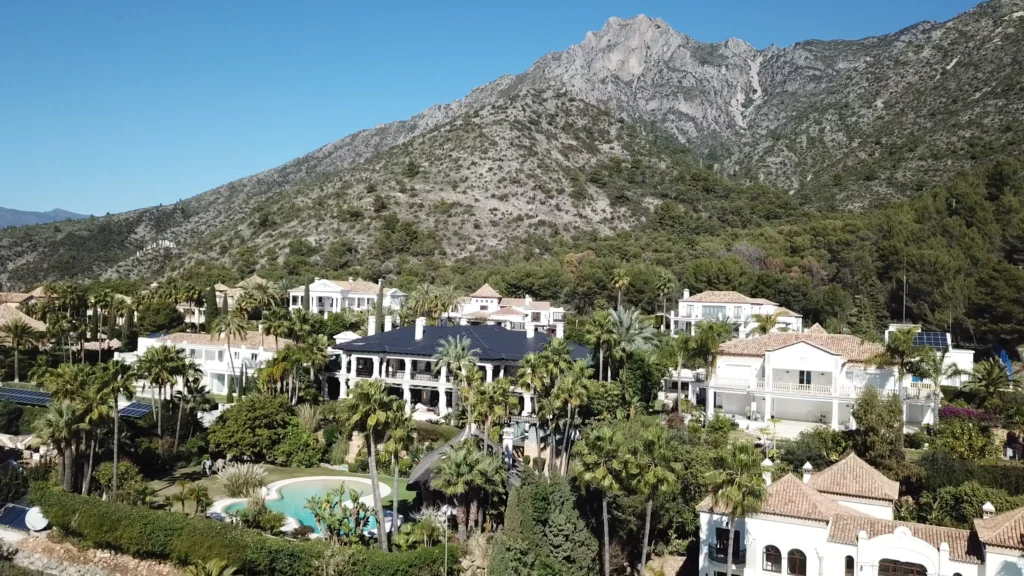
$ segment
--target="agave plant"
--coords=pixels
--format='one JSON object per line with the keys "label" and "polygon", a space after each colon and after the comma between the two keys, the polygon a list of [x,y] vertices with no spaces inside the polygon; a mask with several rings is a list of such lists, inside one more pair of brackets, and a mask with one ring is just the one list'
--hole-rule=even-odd
{"label": "agave plant", "polygon": [[266,474],[266,470],[262,464],[243,463],[245,464],[232,464],[217,474],[224,487],[225,492],[229,497],[236,498],[246,497],[254,491],[258,491],[263,485],[263,479]]}

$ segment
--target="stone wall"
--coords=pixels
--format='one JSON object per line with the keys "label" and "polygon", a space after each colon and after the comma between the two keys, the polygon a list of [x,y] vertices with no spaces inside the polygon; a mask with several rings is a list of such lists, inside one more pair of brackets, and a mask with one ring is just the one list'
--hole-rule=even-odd
{"label": "stone wall", "polygon": [[131,557],[101,550],[80,550],[68,543],[55,543],[42,536],[31,536],[20,540],[12,545],[8,545],[8,549],[16,552],[13,561],[16,565],[54,576],[137,576],[143,574],[147,576],[181,576],[181,570],[169,564],[145,560],[138,560]]}

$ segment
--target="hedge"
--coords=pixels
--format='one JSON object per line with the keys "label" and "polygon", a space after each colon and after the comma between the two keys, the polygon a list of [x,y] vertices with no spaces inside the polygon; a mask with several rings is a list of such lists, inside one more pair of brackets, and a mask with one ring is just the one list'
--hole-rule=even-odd
{"label": "hedge", "polygon": [[[34,484],[29,499],[41,508],[53,527],[94,547],[115,551],[136,557],[171,561],[183,565],[220,558],[250,576],[320,576],[319,565],[331,548],[322,541],[280,539],[230,524],[204,518],[195,518],[176,513],[105,501],[64,492],[44,484]],[[333,576],[371,576],[389,574],[400,576],[443,576],[444,548],[436,547],[406,552],[386,553],[372,549],[352,548],[348,562],[339,565]],[[449,574],[457,573],[458,551],[456,546],[449,546]]]}
{"label": "hedge", "polygon": [[947,486],[958,486],[973,479],[983,486],[1005,490],[1012,495],[1024,494],[1024,463],[1004,460],[990,460],[974,461],[955,458],[942,450],[934,449],[925,452],[918,464],[925,470],[924,489],[935,490]]}

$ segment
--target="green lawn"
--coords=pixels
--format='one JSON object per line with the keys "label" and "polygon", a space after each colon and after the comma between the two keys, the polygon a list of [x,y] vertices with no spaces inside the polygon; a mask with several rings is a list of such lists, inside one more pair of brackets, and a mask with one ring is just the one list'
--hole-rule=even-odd
{"label": "green lawn", "polygon": [[[209,477],[203,476],[200,466],[179,469],[167,477],[149,482],[149,486],[153,488],[159,497],[167,497],[180,489],[174,484],[182,479],[199,483],[206,486],[212,499],[216,501],[227,497],[217,476],[213,475]],[[265,464],[267,474],[264,480],[266,485],[280,480],[314,476],[348,476],[369,479],[369,475],[334,470],[322,467],[310,468],[288,468]],[[400,507],[406,507],[411,504],[417,493],[407,489],[407,478],[399,478],[399,487],[398,494]],[[388,488],[392,488],[393,476],[380,474],[379,478]],[[392,502],[392,495],[383,498],[384,507],[390,507]],[[191,503],[186,505],[186,511],[191,513],[194,508]],[[176,504],[175,510],[179,509]]]}

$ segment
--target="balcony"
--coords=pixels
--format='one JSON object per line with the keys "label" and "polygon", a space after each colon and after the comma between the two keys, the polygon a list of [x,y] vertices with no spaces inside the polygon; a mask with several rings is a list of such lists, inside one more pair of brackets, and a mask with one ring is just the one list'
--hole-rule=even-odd
{"label": "balcony", "polygon": [[553,312],[551,318],[553,322],[560,323],[564,323],[565,319],[565,314],[562,312]]}
{"label": "balcony", "polygon": [[[725,544],[717,543],[708,543],[708,551],[710,559],[715,563],[724,564],[727,562],[728,548]],[[734,565],[746,564],[746,549],[734,546],[732,561]]]}
{"label": "balcony", "polygon": [[718,389],[727,389],[746,390],[751,389],[754,382],[753,380],[745,379],[723,378],[717,378],[712,387]]}
{"label": "balcony", "polygon": [[803,384],[792,382],[783,382],[773,381],[771,384],[771,389],[778,392],[791,393],[819,396],[832,396],[832,388],[831,384]]}
{"label": "balcony", "polygon": [[411,374],[412,380],[416,381],[433,382],[437,382],[439,379],[438,375],[428,372],[416,372]]}
{"label": "balcony", "polygon": [[922,387],[911,386],[903,388],[902,393],[904,399],[912,400],[929,401],[934,400],[941,395],[938,391],[930,387]]}

